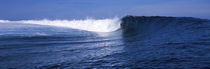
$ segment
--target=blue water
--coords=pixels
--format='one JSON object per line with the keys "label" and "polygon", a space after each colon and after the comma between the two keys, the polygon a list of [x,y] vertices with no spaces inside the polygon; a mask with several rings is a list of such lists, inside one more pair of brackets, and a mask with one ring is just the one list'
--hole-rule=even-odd
{"label": "blue water", "polygon": [[[210,69],[210,21],[207,19],[210,19],[210,7],[209,0],[142,0],[77,0],[0,0],[0,69],[134,69],[138,68],[147,69],[188,69]],[[125,15],[133,15],[137,17],[127,16]],[[174,16],[172,17],[162,17],[164,16]],[[146,17],[139,17],[137,16],[148,16]],[[195,17],[197,18],[190,18]]]}
{"label": "blue water", "polygon": [[[206,20],[194,18],[186,18],[156,17],[140,17],[132,18],[126,17],[120,21],[122,27],[114,31],[104,32],[88,31],[88,29],[76,29],[67,27],[53,26],[54,22],[48,25],[44,25],[27,23],[14,23],[11,21],[2,21],[0,29],[0,69],[61,69],[70,69],[74,68],[78,69],[89,68],[110,68],[114,69],[121,68],[144,68],[148,69],[153,68],[184,68],[189,69],[193,68],[198,69],[202,68],[205,69],[209,68],[210,58],[210,46],[210,24],[209,20]],[[104,23],[100,23],[105,27]],[[23,20],[18,22],[24,22]],[[94,25],[92,24],[87,26]],[[90,29],[91,27],[87,27]]]}

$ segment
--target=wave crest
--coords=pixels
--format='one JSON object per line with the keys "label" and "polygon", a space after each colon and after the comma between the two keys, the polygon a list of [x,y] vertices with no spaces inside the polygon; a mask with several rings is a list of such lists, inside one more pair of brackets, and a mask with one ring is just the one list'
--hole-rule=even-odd
{"label": "wave crest", "polygon": [[121,23],[119,18],[114,18],[112,19],[102,19],[98,20],[94,19],[76,20],[50,20],[46,19],[42,20],[28,20],[14,21],[4,20],[0,20],[1,23],[22,23],[31,24],[44,25],[51,26],[62,27],[76,29],[88,31],[97,32],[110,32],[118,30],[120,27],[120,23]]}

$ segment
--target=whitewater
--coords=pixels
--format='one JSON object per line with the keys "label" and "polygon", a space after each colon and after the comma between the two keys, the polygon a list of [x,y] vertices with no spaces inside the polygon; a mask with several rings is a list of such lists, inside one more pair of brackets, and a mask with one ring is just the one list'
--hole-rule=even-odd
{"label": "whitewater", "polygon": [[4,20],[0,20],[0,23],[20,23],[31,24],[44,25],[51,26],[62,27],[76,29],[88,31],[99,32],[112,32],[118,30],[120,27],[120,23],[121,23],[119,18],[116,17],[112,19],[97,19],[99,20],[93,19],[77,20],[50,20],[46,19],[42,20],[26,20],[14,21]]}

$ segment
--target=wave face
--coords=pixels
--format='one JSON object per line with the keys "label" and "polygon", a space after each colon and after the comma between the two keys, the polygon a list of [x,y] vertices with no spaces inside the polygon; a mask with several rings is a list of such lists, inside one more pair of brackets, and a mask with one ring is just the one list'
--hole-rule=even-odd
{"label": "wave face", "polygon": [[0,20],[1,23],[22,23],[31,24],[44,25],[51,26],[62,27],[76,29],[88,31],[97,32],[110,32],[118,30],[120,27],[120,22],[119,18],[115,18],[111,19],[104,19],[98,20],[94,19],[78,20],[50,20],[44,19],[46,20],[28,20],[14,21],[4,20]]}
{"label": "wave face", "polygon": [[138,16],[126,16],[121,19],[121,22],[119,18],[97,20],[93,19],[81,20],[31,20],[14,21],[0,20],[0,69],[87,69],[98,69],[102,68],[109,69],[137,69],[141,68],[146,69],[154,69],[158,68],[163,69],[172,69],[176,68],[178,69],[182,68],[191,69],[195,68],[202,69],[210,68],[209,66],[210,60],[209,61],[210,53],[210,20],[186,17],[164,17],[154,16],[150,17]]}
{"label": "wave face", "polygon": [[[207,26],[207,27],[204,25],[207,24],[210,22],[209,20],[193,18],[189,17],[167,17],[153,16],[149,17],[141,16],[127,16],[123,18],[122,17],[122,22],[121,26],[124,34],[127,35],[136,34],[147,35],[151,35],[157,33],[163,32],[164,31],[170,33],[180,33],[179,31],[171,32],[175,30],[180,30],[184,31],[184,30],[188,32],[193,29],[198,28],[198,29],[203,27],[203,28],[206,27],[207,29],[208,25]],[[165,34],[167,34],[166,32]]]}

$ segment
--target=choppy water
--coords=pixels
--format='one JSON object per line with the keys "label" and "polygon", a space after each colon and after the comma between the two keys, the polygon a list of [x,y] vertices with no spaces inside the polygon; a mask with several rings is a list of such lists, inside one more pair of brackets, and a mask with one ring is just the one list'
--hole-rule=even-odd
{"label": "choppy water", "polygon": [[10,68],[19,69],[51,69],[55,68],[59,69],[84,68],[132,68],[165,68],[169,69],[174,68],[209,68],[210,62],[210,24],[209,20],[198,19],[194,18],[184,18],[162,17],[129,17],[129,16],[122,19],[122,30],[120,27],[121,20],[116,18],[112,19],[93,20],[76,20],[72,21],[66,20],[43,20],[13,21],[1,20],[0,31],[0,69],[6,69]]}

